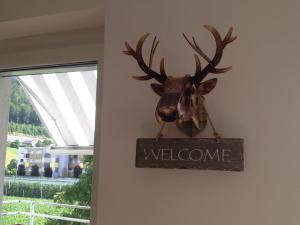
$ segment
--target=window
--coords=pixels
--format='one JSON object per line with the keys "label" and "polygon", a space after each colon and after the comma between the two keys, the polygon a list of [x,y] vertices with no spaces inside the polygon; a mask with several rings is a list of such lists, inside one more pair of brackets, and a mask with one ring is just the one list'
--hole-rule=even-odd
{"label": "window", "polygon": [[[11,98],[15,107],[15,114],[18,115],[20,103],[15,101],[20,94],[24,100],[24,106],[30,110],[30,118],[25,117],[22,113],[22,117],[16,116],[14,123],[18,123],[21,117],[27,123],[28,121],[28,126],[19,125],[12,128],[23,134],[20,138],[21,148],[14,151],[15,157],[19,163],[23,162],[24,166],[24,174],[14,178],[18,184],[39,183],[42,185],[34,185],[32,192],[24,191],[16,198],[21,201],[14,204],[17,205],[10,208],[12,214],[4,218],[11,221],[1,222],[1,224],[21,224],[20,221],[12,221],[17,218],[18,204],[27,201],[30,196],[34,192],[38,198],[44,198],[48,201],[48,196],[54,196],[58,192],[62,192],[64,184],[73,189],[72,193],[76,193],[79,176],[73,173],[73,168],[84,155],[92,155],[93,153],[95,119],[97,71],[95,63],[90,63],[86,65],[77,65],[72,68],[68,66],[61,68],[57,65],[51,68],[26,69],[26,71],[12,71],[10,76],[14,76],[12,82],[16,96]],[[60,196],[62,203],[69,204],[77,204],[81,200],[82,196],[71,194],[71,196]],[[69,216],[71,218],[81,218],[88,220],[88,208],[83,210],[75,210]],[[86,189],[85,193],[90,193],[91,183],[89,178],[82,189]],[[51,210],[45,205],[41,206],[44,214],[51,215]],[[55,212],[55,216],[65,216],[65,209],[60,212]],[[28,216],[32,210],[30,206],[24,209]],[[10,187],[4,189],[6,195],[11,194]],[[86,163],[86,165],[81,165],[81,168],[91,167],[91,163]],[[92,196],[84,195],[85,200]],[[44,179],[43,176],[48,177],[52,179]],[[45,188],[48,184],[52,188]],[[31,201],[40,201],[36,198]],[[86,176],[92,176],[88,172]],[[4,207],[10,207],[10,205],[4,205]],[[38,219],[32,217],[33,221]],[[58,223],[53,221],[53,225]],[[73,202],[69,202],[71,198]]]}

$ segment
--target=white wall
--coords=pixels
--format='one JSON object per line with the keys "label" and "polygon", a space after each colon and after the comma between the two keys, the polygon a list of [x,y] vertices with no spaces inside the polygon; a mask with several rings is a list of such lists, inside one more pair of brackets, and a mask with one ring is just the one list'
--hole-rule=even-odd
{"label": "white wall", "polygon": [[[10,88],[11,90],[10,83],[10,78],[0,78],[0,106],[1,104],[0,111],[0,165],[5,165],[6,147],[7,134],[8,126],[9,104],[10,96]],[[3,187],[4,171],[4,166],[0,166],[0,208],[1,210],[2,200]]]}
{"label": "white wall", "polygon": [[[300,45],[299,11],[300,2],[291,0],[284,1],[196,0],[177,1],[169,0],[127,0],[109,0],[106,6],[106,26],[103,89],[103,98],[101,127],[100,166],[97,170],[100,174],[98,201],[98,207],[94,217],[94,224],[105,225],[151,225],[155,224],[172,225],[193,225],[197,224],[210,225],[298,225],[300,220],[299,209],[300,205],[299,152],[300,106],[300,77],[298,69]],[[225,50],[223,65],[234,65],[233,70],[225,75],[219,75],[219,82],[216,88],[207,98],[207,104],[216,125],[223,137],[245,138],[245,172],[230,172],[187,170],[140,169],[134,168],[135,148],[135,140],[139,137],[153,137],[158,129],[154,116],[155,105],[159,98],[149,88],[150,82],[135,81],[130,76],[141,74],[135,62],[129,57],[122,54],[125,39],[135,44],[142,33],[149,32],[157,34],[160,39],[159,51],[154,64],[157,65],[161,56],[166,56],[166,68],[169,73],[181,74],[194,72],[193,52],[181,36],[182,30],[190,35],[196,35],[200,45],[208,52],[213,53],[213,39],[201,25],[210,24],[215,26],[224,34],[232,24],[239,39]],[[168,125],[168,136],[173,137],[181,136],[174,127]],[[212,135],[208,130],[204,137]]]}

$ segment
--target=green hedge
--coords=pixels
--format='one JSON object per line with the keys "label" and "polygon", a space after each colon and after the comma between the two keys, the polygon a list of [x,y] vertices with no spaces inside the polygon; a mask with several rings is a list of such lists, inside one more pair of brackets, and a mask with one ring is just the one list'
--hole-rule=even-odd
{"label": "green hedge", "polygon": [[36,198],[53,199],[54,195],[59,192],[64,191],[65,186],[49,184],[32,183],[16,182],[5,182],[4,187],[4,195],[8,196],[27,197],[32,198]]}

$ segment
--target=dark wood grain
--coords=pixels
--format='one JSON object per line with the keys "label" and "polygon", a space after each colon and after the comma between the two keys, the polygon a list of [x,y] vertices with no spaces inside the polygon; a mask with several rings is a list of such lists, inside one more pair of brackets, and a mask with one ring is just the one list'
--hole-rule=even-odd
{"label": "dark wood grain", "polygon": [[194,139],[190,138],[182,139],[159,139],[159,140],[147,138],[138,138],[136,145],[136,168],[166,168],[189,169],[202,169],[213,170],[236,171],[244,171],[243,148],[243,139],[221,139],[217,142],[216,139]]}

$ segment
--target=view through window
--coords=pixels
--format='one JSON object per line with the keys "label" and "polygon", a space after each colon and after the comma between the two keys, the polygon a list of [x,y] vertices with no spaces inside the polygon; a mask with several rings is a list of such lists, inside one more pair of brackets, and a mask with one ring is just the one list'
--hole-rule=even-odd
{"label": "view through window", "polygon": [[96,65],[83,66],[85,67],[71,68],[66,67],[55,72],[47,70],[32,74],[25,74],[17,72],[17,77],[12,73],[12,88],[9,119],[9,130],[7,144],[5,171],[4,198],[2,213],[1,224],[5,225],[16,224],[44,225],[83,224],[89,224],[90,214],[92,173],[93,167],[93,154],[95,119],[95,107],[97,72]]}

